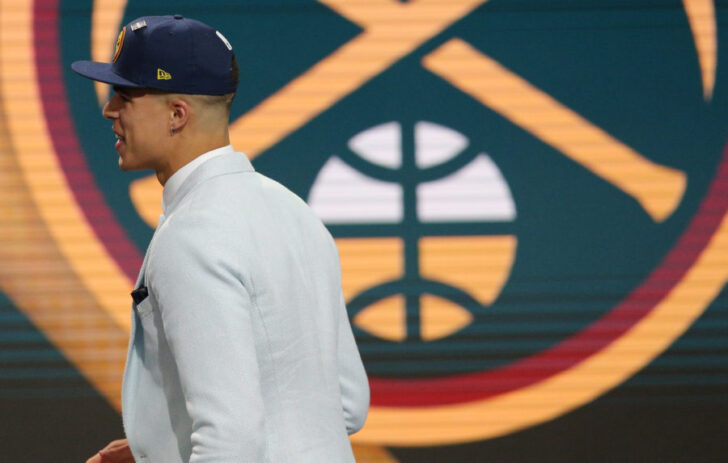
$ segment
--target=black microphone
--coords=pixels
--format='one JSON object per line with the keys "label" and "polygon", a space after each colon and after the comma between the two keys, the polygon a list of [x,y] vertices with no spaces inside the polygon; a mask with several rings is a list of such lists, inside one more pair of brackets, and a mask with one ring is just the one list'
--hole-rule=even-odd
{"label": "black microphone", "polygon": [[138,304],[148,297],[148,291],[147,287],[143,286],[136,289],[131,292],[131,295],[135,304]]}

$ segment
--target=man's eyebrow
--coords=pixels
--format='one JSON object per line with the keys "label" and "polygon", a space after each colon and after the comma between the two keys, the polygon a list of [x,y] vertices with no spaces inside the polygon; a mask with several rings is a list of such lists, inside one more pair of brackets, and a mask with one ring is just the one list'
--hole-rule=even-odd
{"label": "man's eyebrow", "polygon": [[114,92],[119,93],[125,96],[130,96],[130,94],[128,88],[116,85],[115,85],[111,88],[113,88]]}

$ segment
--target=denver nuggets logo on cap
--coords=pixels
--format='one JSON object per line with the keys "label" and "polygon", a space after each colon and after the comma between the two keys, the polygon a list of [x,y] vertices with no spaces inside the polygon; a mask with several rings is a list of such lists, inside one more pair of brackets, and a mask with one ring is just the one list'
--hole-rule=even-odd
{"label": "denver nuggets logo on cap", "polygon": [[112,62],[116,62],[120,54],[123,45],[125,34],[126,27],[125,27],[123,28],[122,28],[116,41],[113,59],[112,58]]}

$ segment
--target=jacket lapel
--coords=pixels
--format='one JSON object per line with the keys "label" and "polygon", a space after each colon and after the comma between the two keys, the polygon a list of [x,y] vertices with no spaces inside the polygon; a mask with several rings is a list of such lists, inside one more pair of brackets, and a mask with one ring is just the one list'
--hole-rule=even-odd
{"label": "jacket lapel", "polygon": [[[136,282],[134,286],[134,290],[138,289],[144,286],[144,280],[145,274],[149,253],[149,248],[151,247],[151,243],[154,239],[154,235],[153,235],[144,257]],[[155,230],[155,236],[157,231],[161,227],[165,219],[165,215],[161,214],[158,220],[157,226]]]}

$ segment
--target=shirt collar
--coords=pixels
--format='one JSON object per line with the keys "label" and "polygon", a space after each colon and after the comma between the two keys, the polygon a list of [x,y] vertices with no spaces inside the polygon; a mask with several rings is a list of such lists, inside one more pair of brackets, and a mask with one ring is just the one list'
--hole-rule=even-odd
{"label": "shirt collar", "polygon": [[175,196],[184,182],[194,170],[207,161],[215,157],[226,154],[234,153],[234,149],[231,144],[223,147],[212,150],[198,156],[178,170],[168,179],[164,186],[162,201],[162,210],[166,215],[166,206],[172,202]]}

